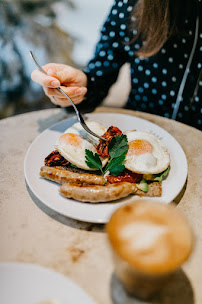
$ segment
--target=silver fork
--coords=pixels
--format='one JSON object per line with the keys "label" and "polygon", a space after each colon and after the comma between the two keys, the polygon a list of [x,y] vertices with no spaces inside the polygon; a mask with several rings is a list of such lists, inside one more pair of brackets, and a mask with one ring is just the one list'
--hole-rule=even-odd
{"label": "silver fork", "polygon": [[[60,92],[69,100],[73,107],[76,113],[78,119],[83,128],[89,133],[94,136],[104,141],[108,141],[106,139],[98,135],[88,128],[88,127],[85,122],[83,117],[79,111],[70,97],[59,87],[55,88]],[[33,54],[31,50],[30,53],[30,54],[36,65],[41,72],[47,75],[47,74],[39,64]]]}

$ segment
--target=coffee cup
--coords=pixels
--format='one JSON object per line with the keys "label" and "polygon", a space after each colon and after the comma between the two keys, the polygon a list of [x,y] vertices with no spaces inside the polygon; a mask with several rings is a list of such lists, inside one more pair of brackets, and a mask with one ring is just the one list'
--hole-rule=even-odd
{"label": "coffee cup", "polygon": [[113,257],[115,268],[115,272],[117,276],[127,292],[131,295],[144,300],[149,299],[161,289],[162,289],[180,267],[190,256],[193,246],[193,236],[192,231],[186,219],[176,207],[157,202],[142,200],[138,200],[117,209],[111,217],[109,222],[106,227],[107,234]]}

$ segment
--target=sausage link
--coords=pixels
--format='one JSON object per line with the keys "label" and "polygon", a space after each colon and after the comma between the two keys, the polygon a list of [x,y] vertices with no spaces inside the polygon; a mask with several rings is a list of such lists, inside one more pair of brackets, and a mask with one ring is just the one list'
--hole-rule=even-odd
{"label": "sausage link", "polygon": [[55,167],[43,166],[40,171],[40,176],[52,181],[62,184],[67,182],[78,183],[78,184],[82,183],[96,185],[105,185],[107,182],[103,176],[95,175],[96,174],[82,173],[82,174],[74,172],[69,171],[59,167]]}
{"label": "sausage link", "polygon": [[68,198],[72,198],[79,201],[95,203],[102,202],[106,202],[120,199],[121,198],[126,197],[131,194],[134,193],[137,189],[136,185],[131,183],[125,182],[118,183],[114,184],[109,184],[105,186],[95,185],[86,185],[70,183],[68,182],[69,183],[64,183],[60,188],[59,190],[61,194]]}

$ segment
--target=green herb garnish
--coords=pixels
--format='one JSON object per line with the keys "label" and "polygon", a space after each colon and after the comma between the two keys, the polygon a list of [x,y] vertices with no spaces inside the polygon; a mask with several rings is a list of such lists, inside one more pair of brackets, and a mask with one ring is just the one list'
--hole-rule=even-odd
{"label": "green herb garnish", "polygon": [[125,156],[127,152],[129,147],[128,144],[127,136],[122,134],[112,138],[111,142],[109,144],[108,148],[110,159],[107,165],[103,171],[102,166],[102,164],[99,156],[97,153],[93,154],[93,152],[87,149],[85,150],[86,154],[85,156],[86,162],[86,163],[89,167],[90,168],[95,169],[99,169],[102,173],[103,176],[108,170],[112,175],[116,176],[120,174],[125,168],[123,164],[124,160],[125,160]]}
{"label": "green herb garnish", "polygon": [[125,168],[124,164],[123,166],[123,161],[125,160],[125,156],[123,155],[116,158],[113,158],[109,163],[109,164],[106,169],[108,169],[109,172],[115,176],[119,175]]}
{"label": "green herb garnish", "polygon": [[123,166],[124,159],[125,161],[125,156],[127,153],[129,147],[128,144],[127,136],[122,134],[123,135],[117,135],[117,136],[112,138],[111,142],[109,144],[108,149],[110,157],[109,163],[108,164],[105,170],[106,171],[108,170],[112,175],[116,176],[120,174],[125,168],[124,164]]}
{"label": "green herb garnish", "polygon": [[99,169],[102,173],[104,175],[102,168],[102,164],[99,156],[96,152],[94,155],[93,152],[87,149],[85,149],[85,157],[86,161],[85,161],[89,168],[94,169]]}

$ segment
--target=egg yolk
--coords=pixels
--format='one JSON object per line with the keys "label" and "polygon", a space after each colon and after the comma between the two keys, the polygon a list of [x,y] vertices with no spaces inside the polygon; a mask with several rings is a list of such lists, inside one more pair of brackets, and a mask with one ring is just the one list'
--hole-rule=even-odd
{"label": "egg yolk", "polygon": [[136,156],[147,153],[152,153],[153,149],[153,147],[148,141],[144,140],[138,140],[140,139],[129,142],[129,148],[127,154],[128,156],[132,155],[136,155]]}
{"label": "egg yolk", "polygon": [[60,143],[63,144],[69,144],[73,146],[80,146],[82,141],[82,140],[81,136],[80,136],[76,134],[70,133],[67,133],[63,134],[60,138]]}

